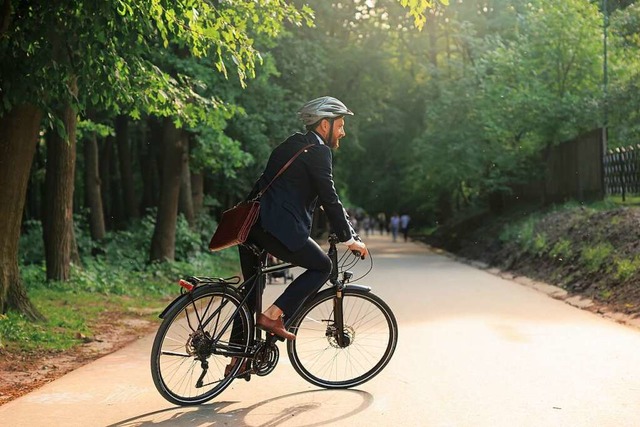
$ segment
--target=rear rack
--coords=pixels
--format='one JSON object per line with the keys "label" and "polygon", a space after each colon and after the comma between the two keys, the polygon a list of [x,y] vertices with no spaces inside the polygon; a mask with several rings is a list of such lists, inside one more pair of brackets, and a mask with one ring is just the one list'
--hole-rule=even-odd
{"label": "rear rack", "polygon": [[238,276],[234,276],[227,278],[216,278],[200,276],[190,276],[183,279],[179,279],[178,283],[181,288],[181,292],[192,292],[196,288],[200,286],[209,285],[236,285],[241,282],[241,278]]}

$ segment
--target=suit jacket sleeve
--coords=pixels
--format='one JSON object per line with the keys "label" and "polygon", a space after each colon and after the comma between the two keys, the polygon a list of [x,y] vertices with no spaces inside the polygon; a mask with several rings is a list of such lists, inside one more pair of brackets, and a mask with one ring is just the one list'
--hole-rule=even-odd
{"label": "suit jacket sleeve", "polygon": [[345,216],[344,208],[340,201],[335,188],[332,172],[332,156],[331,149],[325,145],[318,145],[313,148],[316,153],[310,157],[309,169],[312,179],[312,184],[315,188],[319,200],[326,214],[333,231],[341,242],[347,241],[352,237],[351,228]]}

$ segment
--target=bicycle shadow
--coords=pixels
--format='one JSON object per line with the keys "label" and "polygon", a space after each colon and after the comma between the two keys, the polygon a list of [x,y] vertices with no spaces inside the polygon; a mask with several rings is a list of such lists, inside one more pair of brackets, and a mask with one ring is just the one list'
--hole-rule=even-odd
{"label": "bicycle shadow", "polygon": [[[105,427],[128,427],[191,426],[195,425],[206,426],[231,425],[235,426],[274,427],[291,421],[297,416],[316,410],[322,410],[323,403],[312,399],[308,402],[303,403],[297,402],[300,396],[336,392],[336,390],[314,390],[310,391],[298,392],[272,398],[247,407],[223,412],[225,408],[239,403],[226,401],[190,407],[174,407],[151,412],[117,422]],[[369,393],[357,390],[340,390],[339,393],[349,393],[353,397],[362,399],[358,406],[346,405],[344,413],[340,413],[340,408],[330,407],[320,412],[327,415],[326,419],[319,419],[315,416],[314,421],[296,425],[302,427],[312,427],[326,425],[349,418],[367,409],[373,402],[373,396]],[[263,411],[260,421],[248,422],[252,412],[271,404],[290,398],[296,402],[289,405],[279,403],[283,407],[278,411]]]}

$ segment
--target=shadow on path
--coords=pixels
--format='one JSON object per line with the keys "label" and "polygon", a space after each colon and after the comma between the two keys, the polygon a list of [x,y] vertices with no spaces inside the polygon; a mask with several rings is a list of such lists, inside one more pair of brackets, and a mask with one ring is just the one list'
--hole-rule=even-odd
{"label": "shadow on path", "polygon": [[[225,401],[191,407],[174,407],[143,414],[112,424],[106,427],[196,426],[223,426],[221,425],[268,427],[278,426],[288,422],[298,421],[297,426],[309,427],[327,425],[353,416],[367,409],[373,403],[373,396],[367,392],[356,390],[341,390],[339,394],[348,394],[348,398],[340,400],[349,400],[349,405],[337,407],[334,404],[323,409],[323,399],[315,399],[327,393],[337,393],[333,390],[315,390],[311,391],[298,392],[272,398],[244,408],[232,409],[225,413],[225,409],[238,403]],[[260,421],[250,423],[251,413],[262,409],[261,414],[256,414]],[[354,398],[361,400],[360,404],[356,406],[352,404]],[[268,408],[272,403],[277,403],[274,408]],[[315,412],[313,416],[308,415],[313,411]],[[287,405],[287,399],[292,401]]]}

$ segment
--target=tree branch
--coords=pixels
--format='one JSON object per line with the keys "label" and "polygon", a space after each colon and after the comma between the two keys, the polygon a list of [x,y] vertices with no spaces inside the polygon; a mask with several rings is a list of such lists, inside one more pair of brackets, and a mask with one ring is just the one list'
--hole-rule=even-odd
{"label": "tree branch", "polygon": [[12,9],[11,4],[11,0],[4,0],[1,7],[0,12],[0,38],[8,31],[10,23]]}

